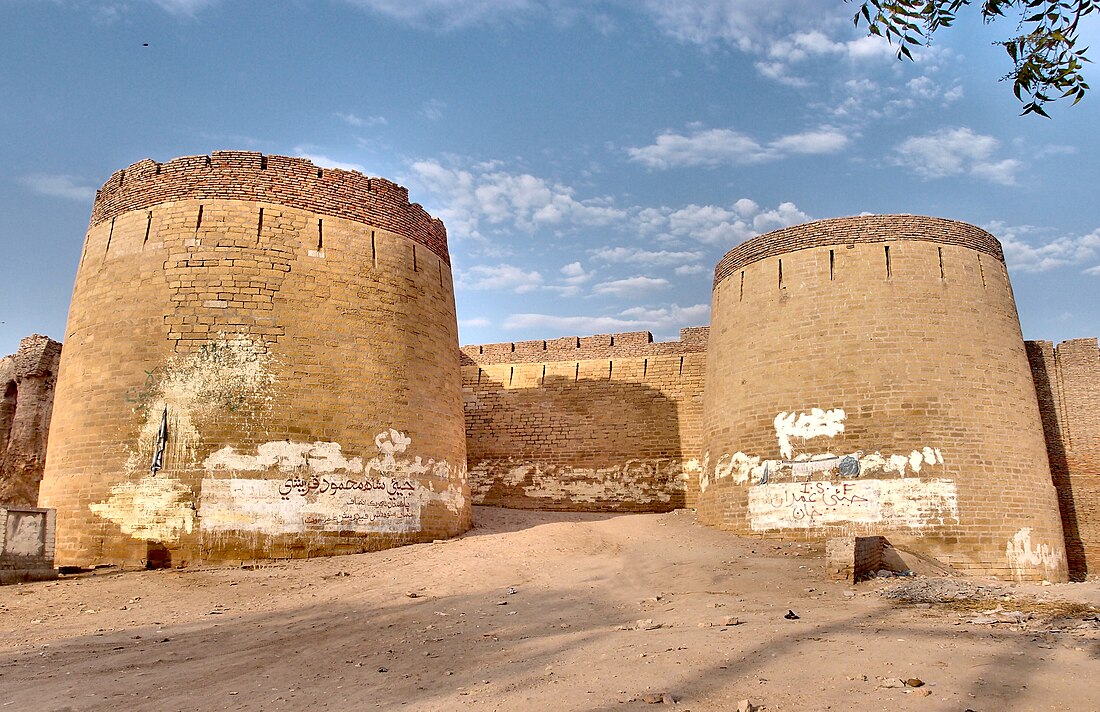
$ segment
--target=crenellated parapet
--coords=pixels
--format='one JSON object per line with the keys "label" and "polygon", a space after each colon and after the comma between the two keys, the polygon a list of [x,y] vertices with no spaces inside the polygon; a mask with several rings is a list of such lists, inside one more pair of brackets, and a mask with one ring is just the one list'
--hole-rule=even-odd
{"label": "crenellated parapet", "polygon": [[462,346],[461,351],[462,365],[491,365],[511,363],[535,363],[675,355],[705,352],[709,333],[709,326],[681,328],[679,341],[655,342],[650,331],[627,332],[579,337],[573,336],[550,339]]}
{"label": "crenellated parapet", "polygon": [[96,193],[91,219],[93,227],[126,213],[177,200],[223,199],[276,204],[349,220],[394,232],[423,245],[449,264],[446,231],[442,221],[432,217],[421,205],[409,202],[407,189],[383,178],[369,177],[355,171],[319,167],[307,159],[240,151],[216,151],[208,155],[178,157],[165,163],[145,159],[113,174]]}
{"label": "crenellated parapet", "polygon": [[993,257],[1004,265],[1004,256],[1001,246],[994,236],[979,228],[959,221],[915,215],[869,215],[828,219],[777,230],[745,241],[728,252],[716,267],[714,281],[716,286],[736,271],[767,258],[810,248],[904,241],[920,241],[965,248]]}

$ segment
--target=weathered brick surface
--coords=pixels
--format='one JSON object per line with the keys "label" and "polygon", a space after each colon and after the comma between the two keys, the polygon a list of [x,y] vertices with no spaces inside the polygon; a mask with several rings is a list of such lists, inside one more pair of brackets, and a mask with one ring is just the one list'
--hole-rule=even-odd
{"label": "weathered brick surface", "polygon": [[1000,262],[1004,261],[1003,250],[995,237],[977,227],[957,221],[914,215],[872,215],[827,219],[782,229],[768,233],[765,239],[757,238],[742,243],[728,252],[716,267],[714,282],[715,286],[743,267],[766,258],[813,247],[842,246],[870,243],[878,244],[899,240],[917,240],[964,247],[990,256]]}
{"label": "weathered brick surface", "polygon": [[3,391],[3,399],[0,403],[0,503],[31,507],[37,503],[39,486],[43,474],[56,378],[61,351],[61,344],[45,336],[36,334],[22,339],[17,354],[0,359],[0,387]]}
{"label": "weathered brick surface", "polygon": [[694,504],[697,492],[695,467],[699,443],[707,329],[703,327],[682,330],[680,341],[654,343],[648,331],[463,347],[463,384],[470,483],[476,502],[509,507],[598,511],[662,511]]}
{"label": "weathered brick surface", "polygon": [[97,192],[91,218],[91,227],[107,222],[124,214],[179,200],[234,200],[281,205],[324,216],[337,217],[401,235],[426,247],[449,265],[445,227],[441,221],[433,218],[418,204],[409,204],[407,189],[383,178],[369,177],[354,171],[320,168],[307,159],[238,151],[219,151],[208,155],[180,157],[162,164],[147,158],[113,174]]}
{"label": "weathered brick surface", "polygon": [[[785,495],[781,487],[714,477],[716,463],[735,452],[779,458],[774,420],[778,413],[842,408],[847,416],[843,433],[807,441],[805,453],[846,455],[857,451],[907,455],[927,447],[940,449],[944,463],[926,467],[908,486],[957,487],[957,517],[947,509],[915,512],[916,526],[894,519],[813,525],[793,521],[784,527],[762,527],[780,536],[888,535],[891,541],[919,549],[967,571],[1022,579],[1066,577],[1065,549],[1035,392],[1009,282],[995,239],[981,230],[953,222],[907,216],[876,216],[825,221],[758,237],[734,249],[721,263],[713,297],[703,421],[704,476],[712,482],[700,496],[699,515],[702,522],[739,531],[754,531],[748,508],[750,491]],[[791,515],[814,516],[805,502],[792,502]],[[832,505],[843,506],[837,492],[827,493]]]}
{"label": "weathered brick surface", "polygon": [[[469,527],[458,346],[451,273],[445,258],[443,227],[406,202],[404,188],[342,171],[319,171],[304,161],[239,153],[216,153],[210,158],[178,159],[162,166],[145,161],[115,175],[100,192],[78,270],[62,358],[41,503],[57,509],[59,563],[139,563],[169,557],[174,562],[304,556],[361,551],[455,535]],[[399,508],[392,530],[365,519],[341,519],[331,502],[376,502],[391,494],[381,490],[337,490],[333,484],[371,480],[383,487],[410,481],[416,492],[397,491],[392,499],[415,504],[416,518]],[[150,473],[164,411],[169,433],[161,470]],[[284,507],[324,529],[284,525]]]}
{"label": "weathered brick surface", "polygon": [[887,543],[885,538],[880,536],[867,536],[865,537],[834,537],[826,540],[826,574],[830,579],[851,582],[857,582],[874,576],[883,565],[883,555]]}
{"label": "weathered brick surface", "polygon": [[1056,347],[1048,341],[1027,341],[1028,355],[1034,378],[1045,433],[1053,480],[1056,488],[1066,542],[1071,578],[1081,580],[1100,571],[1100,351],[1096,338],[1065,341]]}

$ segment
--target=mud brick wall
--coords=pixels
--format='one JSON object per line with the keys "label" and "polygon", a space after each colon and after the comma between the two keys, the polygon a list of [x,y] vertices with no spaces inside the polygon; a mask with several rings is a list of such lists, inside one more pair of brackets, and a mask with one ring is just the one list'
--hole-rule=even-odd
{"label": "mud brick wall", "polygon": [[39,484],[43,475],[56,379],[61,351],[61,344],[45,336],[36,334],[22,339],[17,354],[0,359],[0,385],[4,397],[0,404],[0,504],[34,507],[38,499]]}
{"label": "mud brick wall", "polygon": [[476,503],[510,507],[594,511],[664,511],[694,504],[697,497],[697,473],[707,328],[682,329],[680,341],[654,343],[649,331],[462,347],[463,387],[470,486]]}
{"label": "mud brick wall", "polygon": [[794,537],[882,535],[970,572],[1015,579],[1066,580],[1067,568],[1060,514],[1051,477],[1038,403],[1005,266],[996,239],[971,225],[915,216],[870,216],[823,221],[760,236],[734,249],[719,265],[713,296],[703,421],[704,436],[699,517],[705,523],[738,531]]}
{"label": "mud brick wall", "polygon": [[57,509],[57,557],[61,564],[179,565],[185,562],[307,556],[355,552],[455,535],[470,526],[459,360],[452,280],[442,225],[408,202],[404,188],[346,171],[325,171],[301,159],[225,152],[157,164],[146,160],[114,175],[99,192],[80,258],[60,368],[41,503]]}
{"label": "mud brick wall", "polygon": [[1096,338],[1067,340],[1056,347],[1048,341],[1028,341],[1027,347],[1041,411],[1053,479],[1057,492],[1065,535],[1071,579],[1081,580],[1100,571],[1100,349]]}
{"label": "mud brick wall", "polygon": [[867,537],[836,537],[826,540],[826,571],[829,579],[856,582],[872,577],[882,566],[886,541],[884,537],[876,536]]}

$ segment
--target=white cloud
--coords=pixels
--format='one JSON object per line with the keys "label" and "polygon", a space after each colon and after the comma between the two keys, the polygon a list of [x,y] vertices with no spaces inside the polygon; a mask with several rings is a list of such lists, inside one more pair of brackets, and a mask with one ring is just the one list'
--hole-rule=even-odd
{"label": "white cloud", "polygon": [[421,113],[424,117],[433,122],[440,121],[443,117],[443,110],[448,105],[438,100],[433,99],[424,103],[421,109]]}
{"label": "white cloud", "polygon": [[748,164],[780,159],[796,154],[835,154],[846,148],[850,140],[846,134],[835,128],[826,126],[817,129],[779,137],[765,145],[752,138],[732,129],[700,129],[684,134],[668,131],[658,136],[652,145],[628,148],[627,152],[631,159],[651,168],[660,169],[691,166],[716,166],[726,164]]}
{"label": "white cloud", "polygon": [[965,126],[908,138],[895,148],[895,162],[899,165],[906,167],[925,179],[933,179],[966,174],[1002,185],[1011,185],[1015,183],[1015,174],[1022,164],[1016,159],[997,159],[995,155],[1001,143],[992,136],[978,134]]}
{"label": "white cloud", "polygon": [[79,178],[68,174],[32,174],[19,179],[20,183],[34,192],[44,195],[84,202],[91,201],[95,194],[95,188],[87,185]]}
{"label": "white cloud", "polygon": [[[1004,250],[1007,265],[1012,271],[1029,272],[1043,272],[1059,268],[1084,264],[1100,263],[1100,227],[1084,235],[1052,235],[1053,230],[1026,225],[1013,226],[997,221],[984,227],[998,238]],[[1100,274],[1100,264],[1096,264],[1083,270],[1089,274]]]}
{"label": "white cloud", "polygon": [[642,6],[662,31],[680,41],[699,45],[730,44],[745,52],[765,52],[773,41],[801,29],[827,25],[835,26],[842,13],[831,7],[824,8],[819,0],[770,0],[764,4],[756,0],[679,0],[672,2],[665,0],[645,0]]}
{"label": "white cloud", "polygon": [[586,271],[579,261],[575,261],[562,267],[560,271],[563,276],[562,281],[569,286],[578,286],[589,281],[595,276],[595,272],[590,271]]}
{"label": "white cloud", "polygon": [[316,165],[323,168],[333,168],[366,173],[366,168],[357,163],[346,162],[331,158],[327,155],[311,152],[308,147],[295,147],[294,152],[295,156],[302,158],[308,159]]}
{"label": "white cloud", "polygon": [[217,0],[154,0],[154,3],[159,7],[170,14],[182,16],[192,17],[199,11],[209,6],[214,4]]}
{"label": "white cloud", "polygon": [[670,286],[669,280],[662,278],[655,278],[644,276],[637,276],[628,278],[607,281],[594,285],[592,289],[593,294],[604,296],[642,296],[657,290],[665,289]]}
{"label": "white cloud", "polygon": [[699,251],[670,251],[666,250],[654,251],[637,248],[629,248],[621,247],[605,247],[590,251],[593,257],[609,262],[640,264],[651,266],[670,266],[698,260],[703,257],[703,253]]}
{"label": "white cloud", "polygon": [[712,205],[690,205],[672,212],[668,215],[668,229],[670,234],[680,237],[686,237],[708,244],[734,245],[764,232],[810,221],[810,216],[798,209],[794,203],[785,202],[773,209],[763,211],[753,200],[741,199],[730,208]]}
{"label": "white cloud", "polygon": [[388,124],[387,120],[382,116],[373,116],[361,117],[354,114],[355,113],[334,112],[334,116],[338,118],[345,123],[354,127],[369,127]]}
{"label": "white cloud", "polygon": [[451,31],[485,23],[494,23],[509,17],[520,17],[541,8],[541,4],[532,0],[344,0],[350,4],[385,16],[397,21],[426,29],[442,31]]}
{"label": "white cloud", "polygon": [[756,140],[730,129],[709,129],[696,131],[690,135],[667,132],[659,136],[653,145],[627,148],[630,158],[652,168],[663,169],[682,166],[716,166],[722,164],[743,164],[763,161],[769,157],[766,151]]}
{"label": "white cloud", "polygon": [[475,291],[491,290],[508,291],[519,293],[526,293],[539,288],[543,281],[542,275],[537,271],[528,271],[518,266],[505,264],[496,265],[478,265],[465,269],[459,270],[455,284],[457,289]]}
{"label": "white cloud", "polygon": [[771,148],[780,154],[831,154],[838,153],[847,147],[849,143],[849,137],[837,129],[826,127],[821,129],[785,136],[771,143]]}
{"label": "white cloud", "polygon": [[503,328],[512,330],[523,329],[537,330],[548,334],[567,335],[583,335],[599,333],[634,331],[649,331],[669,337],[674,337],[680,328],[707,324],[709,320],[709,304],[700,304],[683,307],[673,304],[656,308],[635,307],[612,315],[563,316],[534,313],[523,313],[513,314],[504,321]]}
{"label": "white cloud", "polygon": [[626,217],[625,212],[612,206],[608,199],[576,200],[573,188],[525,173],[514,173],[500,170],[497,163],[489,163],[474,167],[470,170],[446,166],[435,160],[413,162],[409,181],[434,196],[439,207],[432,211],[445,221],[451,233],[464,237],[484,237],[482,231],[488,227],[507,230],[516,229],[531,232],[541,227],[601,226]]}
{"label": "white cloud", "polygon": [[488,319],[483,317],[473,317],[475,318],[463,319],[459,319],[458,324],[460,327],[475,328],[491,326],[492,322]]}
{"label": "white cloud", "polygon": [[693,265],[683,265],[676,268],[673,272],[678,276],[686,276],[706,273],[710,271],[710,269],[702,265],[697,264]]}

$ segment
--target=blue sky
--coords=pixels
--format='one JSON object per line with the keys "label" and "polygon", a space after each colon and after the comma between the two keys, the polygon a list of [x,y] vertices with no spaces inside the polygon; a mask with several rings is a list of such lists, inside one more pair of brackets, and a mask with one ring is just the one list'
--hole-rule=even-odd
{"label": "blue sky", "polygon": [[[0,354],[14,352],[20,337],[36,331],[62,340],[72,284],[95,189],[113,172],[147,156],[159,161],[224,148],[308,156],[320,165],[348,167],[395,180],[448,226],[463,344],[649,329],[660,339],[674,338],[681,327],[708,323],[712,268],[727,249],[758,233],[813,219],[857,214],[903,212],[961,219],[993,231],[1005,247],[1026,338],[1059,340],[1100,335],[1100,216],[1095,201],[1100,158],[1097,97],[1052,109],[1053,120],[1022,116],[1002,75],[1009,69],[1004,51],[990,43],[1013,32],[1011,19],[987,26],[968,16],[910,62],[898,62],[890,48],[851,24],[855,6],[836,0],[302,0],[296,2],[221,0],[0,0],[0,346]],[[1100,48],[1096,18],[1085,30],[1085,43]],[[1094,65],[1085,76],[1100,88]]]}

